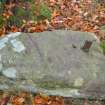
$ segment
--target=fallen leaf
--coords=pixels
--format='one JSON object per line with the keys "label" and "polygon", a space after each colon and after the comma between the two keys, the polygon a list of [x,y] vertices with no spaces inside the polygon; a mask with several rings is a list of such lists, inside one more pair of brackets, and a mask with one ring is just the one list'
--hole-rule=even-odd
{"label": "fallen leaf", "polygon": [[13,98],[12,96],[11,103],[14,105],[24,105],[22,104],[26,101],[25,100],[23,97],[15,96]]}

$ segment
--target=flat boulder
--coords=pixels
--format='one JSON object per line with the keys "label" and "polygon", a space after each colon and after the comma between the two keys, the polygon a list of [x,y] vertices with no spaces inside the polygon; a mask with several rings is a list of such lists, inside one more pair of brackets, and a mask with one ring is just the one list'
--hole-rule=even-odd
{"label": "flat boulder", "polygon": [[[57,30],[53,31],[47,31],[40,33],[22,33],[18,32],[16,33],[12,33],[0,39],[0,89],[9,89],[24,90],[34,92],[43,92],[50,95],[58,95],[66,97],[82,97],[105,98],[105,56],[104,56],[101,48],[100,47],[100,42],[95,35],[96,34],[86,32],[82,32],[66,30]],[[5,88],[2,87],[5,86]]]}

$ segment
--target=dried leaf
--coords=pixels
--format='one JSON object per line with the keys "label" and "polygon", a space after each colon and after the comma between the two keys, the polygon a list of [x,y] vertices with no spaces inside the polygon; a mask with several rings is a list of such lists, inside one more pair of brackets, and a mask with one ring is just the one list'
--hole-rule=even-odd
{"label": "dried leaf", "polygon": [[23,105],[23,102],[25,102],[25,99],[23,97],[15,96],[13,98],[12,96],[11,103],[14,105]]}

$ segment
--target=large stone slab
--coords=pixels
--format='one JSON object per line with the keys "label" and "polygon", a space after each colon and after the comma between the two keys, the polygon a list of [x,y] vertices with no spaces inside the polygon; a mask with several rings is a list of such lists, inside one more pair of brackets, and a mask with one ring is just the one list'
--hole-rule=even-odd
{"label": "large stone slab", "polygon": [[[14,89],[19,90],[23,89],[34,92],[40,91],[52,95],[59,95],[67,97],[92,97],[105,98],[105,56],[104,56],[100,47],[100,43],[98,39],[96,39],[95,35],[91,33],[79,32],[70,31],[66,30],[60,30],[56,31],[49,32],[35,33],[19,33],[10,34],[0,39],[0,89]],[[89,51],[85,51],[81,49],[86,41],[86,40],[91,41],[93,41],[92,45],[89,49]]]}

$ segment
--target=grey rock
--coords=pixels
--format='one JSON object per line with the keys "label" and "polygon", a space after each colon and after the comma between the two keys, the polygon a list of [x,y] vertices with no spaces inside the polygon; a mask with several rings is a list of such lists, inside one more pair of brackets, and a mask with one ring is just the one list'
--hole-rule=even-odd
{"label": "grey rock", "polygon": [[7,68],[7,69],[2,71],[2,74],[7,77],[12,79],[16,79],[16,72],[17,72],[15,68],[11,67],[12,68]]}
{"label": "grey rock", "polygon": [[5,90],[9,89],[9,86],[5,84],[0,84],[0,90]]}
{"label": "grey rock", "polygon": [[[100,43],[99,41],[93,33],[82,32],[78,32],[66,30],[57,30],[55,31],[50,32],[34,33],[19,33],[19,35],[16,34],[16,37],[10,37],[13,35],[9,35],[8,40],[6,39],[5,47],[1,47],[0,54],[2,55],[3,71],[3,75],[10,78],[14,78],[19,77],[14,81],[15,87],[18,89],[23,89],[34,92],[39,91],[52,95],[59,95],[67,97],[99,97],[97,98],[105,97],[105,56],[104,56],[101,48],[100,47]],[[86,52],[82,49],[81,48],[83,47],[86,40],[94,42],[91,45],[88,52]],[[5,78],[6,83],[11,87],[13,85],[9,85],[9,79]],[[15,68],[12,73],[8,68]],[[1,78],[0,81],[1,83]]]}

